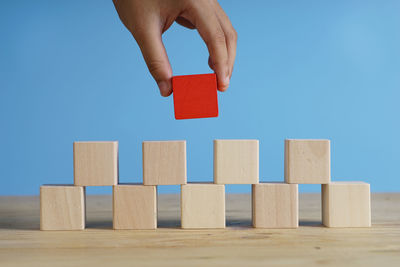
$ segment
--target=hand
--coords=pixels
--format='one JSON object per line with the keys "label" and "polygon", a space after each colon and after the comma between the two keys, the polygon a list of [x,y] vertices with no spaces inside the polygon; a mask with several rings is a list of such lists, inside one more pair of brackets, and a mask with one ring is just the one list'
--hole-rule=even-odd
{"label": "hand", "polygon": [[172,71],[161,36],[175,21],[181,25],[190,29],[197,29],[202,38],[207,46],[209,53],[209,58],[208,63],[210,67],[217,74],[218,89],[223,92],[228,88],[236,54],[236,50],[237,34],[229,19],[217,1],[218,0],[113,0],[115,6],[121,20],[131,33],[137,42],[140,48],[149,70],[157,83],[162,96],[169,96],[172,92],[172,87],[171,83]]}

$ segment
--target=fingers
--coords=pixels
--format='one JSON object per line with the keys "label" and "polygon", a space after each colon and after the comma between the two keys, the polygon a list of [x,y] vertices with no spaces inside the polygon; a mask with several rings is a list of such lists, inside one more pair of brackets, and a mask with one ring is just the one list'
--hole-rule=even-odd
{"label": "fingers", "polygon": [[228,53],[225,35],[218,18],[212,6],[200,6],[200,7],[192,9],[192,12],[185,18],[191,22],[197,29],[200,35],[206,44],[210,55],[210,65],[217,75],[218,90],[225,91],[229,85],[230,71],[228,63]]}
{"label": "fingers", "polygon": [[225,35],[227,50],[228,54],[229,76],[230,78],[232,75],[233,69],[236,55],[237,41],[237,33],[235,29],[233,27],[228,17],[218,2],[215,2],[216,13],[220,23]]}
{"label": "fingers", "polygon": [[182,17],[177,17],[176,20],[176,22],[182,26],[183,26],[190,29],[195,29],[195,26],[188,20]]}
{"label": "fingers", "polygon": [[152,22],[154,23],[148,24],[142,31],[135,32],[134,36],[140,48],[148,68],[151,74],[155,80],[159,88],[161,96],[169,96],[172,92],[172,86],[171,81],[172,75],[172,71],[168,57],[164,46],[162,41],[161,32],[159,24]]}

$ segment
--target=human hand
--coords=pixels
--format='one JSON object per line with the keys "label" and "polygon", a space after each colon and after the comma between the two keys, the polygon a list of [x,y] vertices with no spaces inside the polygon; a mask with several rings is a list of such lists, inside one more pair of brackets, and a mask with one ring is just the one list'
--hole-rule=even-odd
{"label": "human hand", "polygon": [[181,25],[190,29],[197,29],[208,48],[209,54],[208,65],[213,69],[217,76],[218,90],[224,91],[228,88],[233,69],[236,52],[237,34],[228,17],[216,0],[113,0],[115,6],[121,20],[131,33],[137,42],[140,48],[149,70],[158,85],[162,96],[169,96],[172,92],[172,87],[171,83],[172,71],[166,51],[162,41],[162,35],[175,21]]}

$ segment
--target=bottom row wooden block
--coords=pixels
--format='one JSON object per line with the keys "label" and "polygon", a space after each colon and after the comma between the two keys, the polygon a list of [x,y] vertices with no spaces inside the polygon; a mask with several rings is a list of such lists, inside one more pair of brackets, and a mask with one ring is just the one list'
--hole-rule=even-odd
{"label": "bottom row wooden block", "polygon": [[85,227],[85,188],[81,186],[65,185],[45,185],[40,187],[40,230],[83,230]]}
{"label": "bottom row wooden block", "polygon": [[157,191],[156,186],[151,186],[136,184],[121,184],[113,186],[113,229],[157,229]]}
{"label": "bottom row wooden block", "polygon": [[370,185],[363,182],[330,182],[332,183],[322,185],[321,191],[322,195],[322,220],[324,226],[331,227],[371,227],[371,212],[370,189]]}
{"label": "bottom row wooden block", "polygon": [[181,224],[182,228],[187,229],[210,228],[225,228],[225,186],[223,185],[208,183],[190,183],[192,184],[181,185]]}
{"label": "bottom row wooden block", "polygon": [[298,228],[298,185],[294,184],[278,183],[271,182],[269,183],[261,183],[252,185],[252,217],[253,227],[258,228]]}

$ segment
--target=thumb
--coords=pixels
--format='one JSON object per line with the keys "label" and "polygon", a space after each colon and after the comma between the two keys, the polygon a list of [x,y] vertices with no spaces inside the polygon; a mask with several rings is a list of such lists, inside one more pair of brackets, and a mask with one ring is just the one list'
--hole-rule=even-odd
{"label": "thumb", "polygon": [[172,92],[172,85],[171,83],[172,71],[168,57],[164,46],[162,40],[160,28],[155,25],[149,25],[144,29],[142,34],[136,34],[135,38],[140,48],[148,68],[151,74],[159,87],[160,93],[163,97],[169,96]]}

